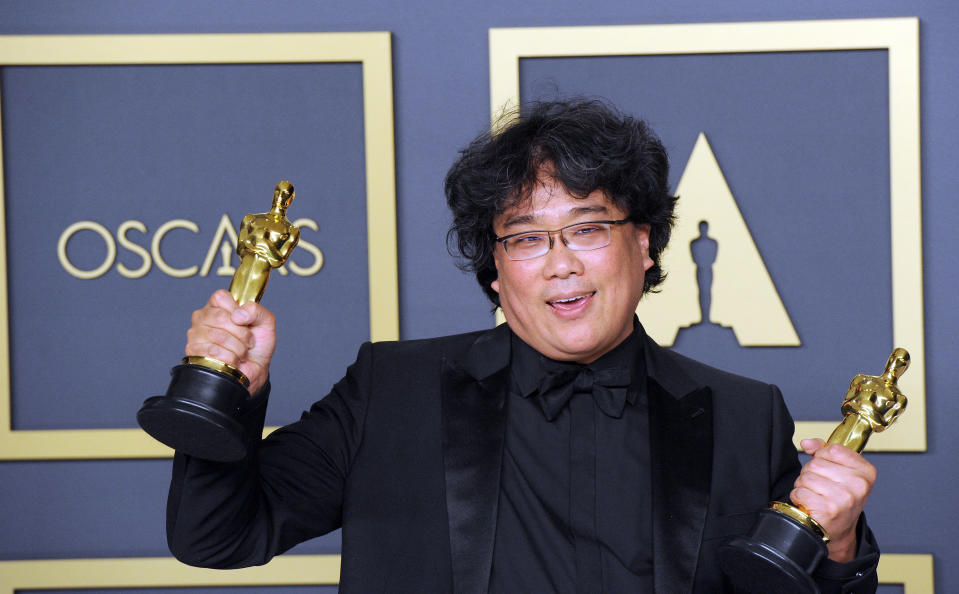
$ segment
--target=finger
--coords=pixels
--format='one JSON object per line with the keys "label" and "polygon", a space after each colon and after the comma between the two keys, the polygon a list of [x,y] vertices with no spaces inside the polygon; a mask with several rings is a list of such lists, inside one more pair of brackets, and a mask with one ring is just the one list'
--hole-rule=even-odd
{"label": "finger", "polygon": [[828,460],[844,466],[857,466],[866,462],[864,457],[860,454],[845,446],[838,444],[828,444],[819,451],[816,457],[824,460]]}
{"label": "finger", "polygon": [[876,468],[862,456],[845,447],[833,444],[819,450],[806,466],[810,470],[836,481],[842,482],[849,477],[860,477],[872,483],[876,477]]}
{"label": "finger", "polygon": [[794,484],[795,488],[805,488],[825,497],[832,497],[842,492],[860,495],[868,492],[871,485],[864,477],[852,474],[841,475],[838,480],[833,476],[820,474],[816,472],[809,471],[801,474]]}
{"label": "finger", "polygon": [[871,483],[860,477],[849,478],[844,482],[836,482],[816,474],[808,473],[796,480],[794,488],[790,495],[791,500],[796,504],[806,507],[814,517],[824,523],[830,522],[835,518],[842,516],[848,518],[858,515],[868,498],[871,488]]}
{"label": "finger", "polygon": [[840,490],[825,496],[805,488],[796,488],[790,494],[791,501],[796,505],[800,506],[815,519],[828,528],[838,528],[844,532],[855,522],[861,512],[865,501],[850,493]]}
{"label": "finger", "polygon": [[814,439],[806,439],[802,440],[800,444],[803,450],[807,454],[812,455],[821,448],[822,448],[825,443],[822,439],[816,438]]}
{"label": "finger", "polygon": [[818,497],[828,497],[833,487],[833,482],[820,475],[810,472],[805,472],[798,477],[794,484],[794,490],[801,491],[805,491]]}
{"label": "finger", "polygon": [[846,466],[828,460],[812,459],[803,469],[800,474],[800,478],[809,477],[817,477],[840,484],[867,484],[871,486],[875,480],[876,474],[875,468],[867,462],[863,461],[859,464],[852,466]]}
{"label": "finger", "polygon": [[791,501],[806,507],[814,517],[827,521],[847,511],[852,510],[857,514],[864,503],[863,499],[843,486],[828,481],[814,480],[805,481],[802,485],[797,484],[790,494]]}
{"label": "finger", "polygon": [[[217,342],[217,335],[208,335],[209,330],[221,330],[230,334],[244,344],[250,345],[250,328],[234,323],[231,313],[221,308],[208,305],[203,308],[195,311],[191,317],[191,329],[199,340],[205,338],[211,342]],[[191,334],[188,330],[188,340]]]}
{"label": "finger", "polygon": [[[234,324],[228,311],[209,304],[203,308],[194,312],[191,318],[191,326],[187,332],[187,343],[186,350],[188,356],[206,356],[219,359],[226,362],[230,362],[234,359],[243,359],[254,342],[250,328]],[[223,350],[230,351],[226,354]]]}
{"label": "finger", "polygon": [[252,341],[249,331],[243,332],[244,328],[239,328],[240,332],[236,334],[223,328],[207,326],[190,328],[187,333],[187,356],[207,356],[218,358],[217,354],[223,355],[222,350],[228,351],[240,359],[244,359]]}
{"label": "finger", "polygon": [[790,492],[789,497],[790,501],[812,515],[814,511],[817,519],[818,520],[829,521],[824,516],[822,510],[827,499],[821,494],[806,487],[797,486]]}
{"label": "finger", "polygon": [[231,321],[235,324],[242,326],[246,326],[250,324],[254,316],[247,310],[242,307],[238,307],[231,312]]}
{"label": "finger", "polygon": [[221,289],[219,289],[211,295],[208,301],[208,305],[218,308],[223,309],[228,312],[231,312],[238,307],[236,302],[228,291]]}
{"label": "finger", "polygon": [[848,521],[842,513],[835,509],[828,507],[828,502],[818,497],[812,496],[807,492],[798,490],[791,493],[791,501],[822,526],[831,538],[846,532]]}
{"label": "finger", "polygon": [[245,320],[245,325],[267,330],[275,329],[276,323],[275,318],[272,313],[266,308],[254,302],[249,302],[235,310],[233,316],[234,320],[238,318]]}
{"label": "finger", "polygon": [[187,356],[207,357],[239,368],[244,360],[244,355],[213,343],[190,343],[185,350]]}

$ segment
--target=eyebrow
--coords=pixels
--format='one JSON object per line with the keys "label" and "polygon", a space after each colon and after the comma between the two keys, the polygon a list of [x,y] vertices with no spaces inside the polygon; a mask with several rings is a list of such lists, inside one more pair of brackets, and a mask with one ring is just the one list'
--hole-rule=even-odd
{"label": "eyebrow", "polygon": [[[571,217],[577,217],[592,214],[605,214],[609,212],[608,206],[601,204],[595,204],[593,205],[579,206],[571,209],[568,213]],[[513,216],[503,223],[503,230],[522,225],[526,225],[535,223],[535,217],[531,214],[523,214]]]}

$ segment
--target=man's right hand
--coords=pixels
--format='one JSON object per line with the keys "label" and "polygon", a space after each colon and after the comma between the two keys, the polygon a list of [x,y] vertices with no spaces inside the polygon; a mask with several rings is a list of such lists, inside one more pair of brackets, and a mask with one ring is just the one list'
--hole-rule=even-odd
{"label": "man's right hand", "polygon": [[191,319],[192,326],[187,333],[187,344],[185,350],[187,356],[204,356],[216,359],[234,366],[244,373],[250,380],[249,392],[254,395],[260,391],[266,382],[269,374],[269,367],[276,343],[275,317],[268,309],[254,302],[248,302],[241,307],[237,305],[230,293],[224,290],[217,290],[210,298],[204,307],[193,312]]}

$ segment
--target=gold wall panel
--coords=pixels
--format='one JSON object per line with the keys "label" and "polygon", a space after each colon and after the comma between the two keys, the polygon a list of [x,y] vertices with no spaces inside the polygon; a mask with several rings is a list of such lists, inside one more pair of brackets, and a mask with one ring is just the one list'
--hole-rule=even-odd
{"label": "gold wall panel", "polygon": [[177,588],[229,586],[280,586],[337,585],[339,580],[340,555],[289,555],[277,557],[264,566],[232,570],[203,569],[185,565],[171,557],[141,558],[34,560],[24,561],[0,561],[0,594],[14,594],[17,590],[36,589],[52,589]]}
{"label": "gold wall panel", "polygon": [[[35,589],[53,589],[179,587],[333,585],[339,582],[340,555],[288,555],[277,557],[264,566],[227,571],[204,569],[187,566],[171,558],[66,559],[56,560],[0,561],[0,594],[14,594],[16,590]],[[905,594],[934,594],[934,576],[932,555],[883,554],[879,566],[879,581],[883,584],[903,584]]]}
{"label": "gold wall panel", "polygon": [[[208,34],[138,35],[0,36],[0,67],[58,65],[234,64],[359,62],[362,66],[367,194],[368,263],[371,341],[396,340],[399,335],[391,39],[390,32],[357,33]],[[4,216],[3,149],[0,145],[0,460],[160,458],[172,456],[172,451],[137,429],[13,430],[11,423],[10,356],[6,245]]]}
{"label": "gold wall panel", "polygon": [[[868,451],[925,452],[926,448],[924,325],[921,208],[919,68],[919,22],[917,18],[874,19],[579,27],[496,28],[490,30],[490,79],[492,120],[497,122],[501,114],[514,110],[520,102],[519,66],[521,58],[657,55],[856,50],[886,50],[888,55],[889,106],[892,314],[893,346],[906,348],[912,356],[911,370],[902,378],[901,388],[909,398],[908,413],[880,439],[870,441]],[[796,421],[796,444],[800,436],[829,435],[839,420],[829,421]]]}
{"label": "gold wall panel", "polygon": [[881,554],[878,570],[880,584],[892,585],[899,584],[903,585],[904,594],[934,594],[934,572],[933,555],[927,554]]}

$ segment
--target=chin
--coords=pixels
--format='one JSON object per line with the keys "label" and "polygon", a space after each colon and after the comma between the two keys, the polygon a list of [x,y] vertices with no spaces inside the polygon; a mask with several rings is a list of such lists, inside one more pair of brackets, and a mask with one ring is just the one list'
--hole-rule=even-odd
{"label": "chin", "polygon": [[587,359],[599,358],[594,354],[600,352],[598,344],[578,342],[574,344],[562,344],[559,350],[563,353],[562,360],[581,362]]}

